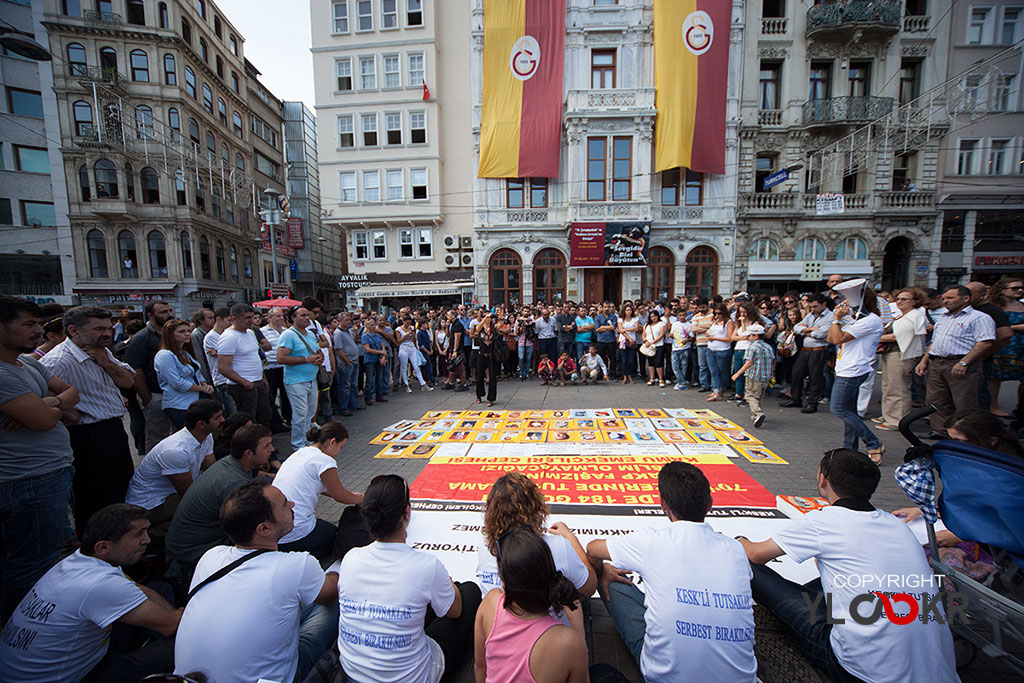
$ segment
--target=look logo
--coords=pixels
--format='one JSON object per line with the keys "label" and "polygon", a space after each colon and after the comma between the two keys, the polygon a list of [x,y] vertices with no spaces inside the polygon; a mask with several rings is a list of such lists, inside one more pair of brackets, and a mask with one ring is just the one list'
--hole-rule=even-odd
{"label": "look logo", "polygon": [[682,23],[682,38],[687,49],[693,54],[698,56],[707,52],[712,45],[714,34],[713,23],[710,16],[705,11],[694,11],[689,14]]}
{"label": "look logo", "polygon": [[514,43],[511,50],[509,66],[514,77],[522,82],[531,78],[536,72],[539,66],[540,56],[540,47],[538,41],[531,36],[525,35]]}

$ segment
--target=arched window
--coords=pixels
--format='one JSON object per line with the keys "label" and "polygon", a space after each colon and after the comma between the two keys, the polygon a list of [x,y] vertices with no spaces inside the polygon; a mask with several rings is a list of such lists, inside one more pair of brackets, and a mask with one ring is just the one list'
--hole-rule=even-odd
{"label": "arched window", "polygon": [[94,135],[95,129],[91,105],[87,101],[78,100],[73,105],[74,128],[76,136],[85,136],[90,137]]}
{"label": "arched window", "polygon": [[214,30],[215,34],[218,38],[222,38],[222,24],[219,16],[215,15],[214,20]]}
{"label": "arched window", "polygon": [[206,83],[202,84],[203,106],[209,113],[213,114],[213,99],[211,87]]}
{"label": "arched window", "polygon": [[545,304],[549,305],[563,301],[565,297],[566,268],[564,255],[560,250],[553,248],[545,248],[537,253],[534,259],[534,267],[533,271],[534,287],[533,300],[535,304]]}
{"label": "arched window", "polygon": [[235,158],[235,165],[237,169],[244,172],[245,170],[245,162],[244,158],[241,153],[236,153]]}
{"label": "arched window", "polygon": [[215,253],[216,260],[217,278],[222,281],[226,281],[226,265],[224,248],[222,242],[217,241],[216,246],[216,255]]}
{"label": "arched window", "polygon": [[862,260],[868,258],[868,248],[865,241],[857,237],[848,237],[841,241],[838,247],[836,259],[841,260]]}
{"label": "arched window", "polygon": [[217,105],[218,111],[218,117],[222,126],[227,126],[227,114],[225,101],[221,98],[218,97]]}
{"label": "arched window", "polygon": [[218,77],[222,79],[224,74],[224,68],[223,61],[220,55],[215,55],[215,71]]}
{"label": "arched window", "polygon": [[113,163],[105,159],[101,159],[95,163],[94,170],[97,198],[117,198],[119,195],[116,168]]}
{"label": "arched window", "polygon": [[138,278],[138,262],[134,235],[125,229],[118,234],[118,247],[121,266],[121,278]]}
{"label": "arched window", "polygon": [[245,279],[249,283],[253,282],[253,267],[252,252],[246,248],[243,259],[243,271]]}
{"label": "arched window", "polygon": [[230,164],[230,153],[228,145],[226,143],[222,143],[221,148],[221,152],[222,170],[229,168]]}
{"label": "arched window", "polygon": [[239,281],[238,262],[236,249],[233,245],[230,249],[230,272],[232,281],[237,283]]}
{"label": "arched window", "polygon": [[194,276],[192,255],[191,240],[188,233],[183,231],[180,237],[182,262],[183,266],[183,277],[190,280]]}
{"label": "arched window", "polygon": [[240,115],[236,110],[232,116],[233,127],[234,135],[240,139],[243,139],[243,129],[242,120]]}
{"label": "arched window", "polygon": [[700,246],[691,250],[687,256],[685,276],[687,292],[691,294],[700,294],[707,297],[711,297],[717,293],[718,259],[714,250],[709,247]]}
{"label": "arched window", "polygon": [[78,173],[81,196],[81,201],[87,202],[91,201],[91,186],[88,174],[88,170],[86,166],[82,165],[79,169]]}
{"label": "arched window", "polygon": [[89,265],[91,278],[108,278],[108,272],[107,257],[106,250],[105,239],[102,233],[97,228],[89,232],[87,236],[87,248],[89,256]]}
{"label": "arched window", "polygon": [[491,305],[501,304],[518,306],[522,300],[521,284],[522,280],[522,263],[518,253],[511,249],[500,249],[490,258],[490,275]]}
{"label": "arched window", "polygon": [[181,23],[181,37],[185,43],[191,46],[191,42],[192,36],[191,26],[186,19],[182,18]]}
{"label": "arched window", "polygon": [[103,79],[109,81],[116,80],[118,74],[117,59],[117,53],[112,47],[103,47],[100,51],[100,64],[102,71],[102,75]]}
{"label": "arched window", "polygon": [[147,167],[142,169],[140,173],[142,196],[142,200],[144,204],[157,204],[160,202],[159,179],[157,172],[152,168]]}
{"label": "arched window", "polygon": [[211,271],[210,250],[209,241],[204,235],[200,240],[200,262],[202,278],[207,280],[211,279]]}
{"label": "arched window", "polygon": [[216,156],[216,144],[214,135],[210,132],[208,130],[205,136],[206,146],[210,155],[211,159]]}
{"label": "arched window", "polygon": [[826,256],[826,249],[824,244],[821,240],[811,237],[803,238],[796,246],[795,253],[795,260],[825,260]]}
{"label": "arched window", "polygon": [[165,242],[163,234],[157,230],[152,230],[147,237],[149,260],[152,278],[156,279],[168,277],[167,261]]}
{"label": "arched window", "polygon": [[127,0],[126,5],[126,19],[128,24],[135,25],[145,25],[145,10],[143,0]]}
{"label": "arched window", "polygon": [[195,118],[190,117],[188,122],[190,139],[195,143],[198,144],[200,143],[200,131],[199,126]]}
{"label": "arched window", "polygon": [[187,195],[183,170],[176,168],[174,177],[176,201],[179,206],[187,205]]}
{"label": "arched window", "polygon": [[81,44],[75,43],[71,43],[66,48],[69,67],[69,73],[74,76],[83,75],[87,75],[87,64],[85,48]]}
{"label": "arched window", "polygon": [[187,94],[195,100],[197,96],[196,85],[196,79],[195,74],[191,67],[186,65],[185,68],[185,89]]}
{"label": "arched window", "polygon": [[130,163],[125,163],[124,170],[125,174],[126,194],[127,201],[135,201],[134,184],[134,175],[133,168]]}
{"label": "arched window", "polygon": [[238,74],[232,70],[230,79],[231,83],[231,87],[234,92],[239,93],[240,90]]}
{"label": "arched window", "polygon": [[764,237],[752,241],[748,249],[748,256],[750,260],[765,261],[774,261],[779,259],[779,249],[778,245],[774,240]]}
{"label": "arched window", "polygon": [[200,15],[204,20],[207,19],[207,9],[205,0],[197,0],[196,2]]}
{"label": "arched window", "polygon": [[674,259],[670,250],[663,246],[655,246],[650,248],[649,255],[649,267],[642,272],[642,286],[643,298],[648,300],[661,299],[671,299],[674,295]]}
{"label": "arched window", "polygon": [[199,41],[200,52],[200,56],[204,63],[208,63],[208,59],[209,55],[208,46],[204,38],[200,38]]}
{"label": "arched window", "polygon": [[164,58],[165,84],[170,85],[177,85],[176,66],[175,57],[170,54],[166,54]]}
{"label": "arched window", "polygon": [[177,142],[180,138],[180,116],[178,110],[172,106],[168,111],[168,123],[171,130],[171,137],[172,141]]}
{"label": "arched window", "polygon": [[149,78],[148,57],[147,53],[141,50],[132,50],[130,54],[130,59],[131,77],[133,81],[142,82],[148,82]]}
{"label": "arched window", "polygon": [[159,28],[165,29],[169,27],[169,19],[167,5],[163,2],[158,3]]}
{"label": "arched window", "polygon": [[238,42],[236,36],[233,34],[229,34],[229,45],[232,52],[235,56],[238,56]]}
{"label": "arched window", "polygon": [[139,105],[136,110],[137,137],[140,139],[153,139],[154,135],[153,122],[153,113],[151,108],[146,105]]}

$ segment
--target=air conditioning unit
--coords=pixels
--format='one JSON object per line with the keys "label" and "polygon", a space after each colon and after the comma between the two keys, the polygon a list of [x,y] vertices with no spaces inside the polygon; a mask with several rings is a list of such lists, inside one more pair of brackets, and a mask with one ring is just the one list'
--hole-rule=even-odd
{"label": "air conditioning unit", "polygon": [[472,253],[461,253],[461,266],[466,267],[470,267],[474,265],[474,259]]}
{"label": "air conditioning unit", "polygon": [[459,245],[462,250],[473,250],[473,240],[472,236],[459,236]]}
{"label": "air conditioning unit", "polygon": [[459,247],[459,237],[454,235],[446,235],[443,239],[444,248],[447,250],[457,250]]}
{"label": "air conditioning unit", "polygon": [[460,265],[459,254],[449,254],[444,256],[444,261],[446,268],[458,268]]}

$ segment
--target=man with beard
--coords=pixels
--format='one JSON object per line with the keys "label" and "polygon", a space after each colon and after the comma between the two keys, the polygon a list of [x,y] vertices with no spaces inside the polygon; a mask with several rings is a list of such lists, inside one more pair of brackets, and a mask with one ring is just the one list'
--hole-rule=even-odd
{"label": "man with beard", "polygon": [[172,425],[162,410],[162,393],[154,366],[154,358],[161,345],[163,324],[174,316],[172,306],[162,301],[154,300],[146,303],[145,310],[147,325],[143,330],[133,336],[128,345],[126,357],[128,363],[136,372],[135,388],[146,410],[146,453],[171,432]]}

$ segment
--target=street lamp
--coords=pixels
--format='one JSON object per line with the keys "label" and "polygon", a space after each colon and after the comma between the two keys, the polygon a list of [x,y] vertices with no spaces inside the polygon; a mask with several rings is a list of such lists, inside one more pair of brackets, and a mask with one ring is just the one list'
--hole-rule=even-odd
{"label": "street lamp", "polygon": [[262,192],[267,198],[268,208],[261,212],[270,232],[270,240],[272,260],[271,277],[271,282],[276,284],[277,280],[276,226],[280,224],[280,212],[277,208],[277,197],[281,194],[269,186]]}

